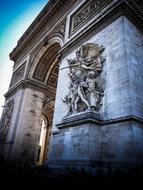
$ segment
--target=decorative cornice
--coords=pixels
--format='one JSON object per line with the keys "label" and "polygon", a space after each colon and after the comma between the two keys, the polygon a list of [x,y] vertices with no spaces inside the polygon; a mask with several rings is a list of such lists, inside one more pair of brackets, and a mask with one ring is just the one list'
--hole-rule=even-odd
{"label": "decorative cornice", "polygon": [[10,87],[15,85],[15,84],[23,78],[26,64],[26,60],[16,71],[15,70],[12,76],[11,83],[10,82]]}
{"label": "decorative cornice", "polygon": [[34,81],[32,80],[28,79],[26,80],[22,80],[13,87],[9,89],[9,90],[4,96],[7,98],[11,96],[16,93],[17,90],[27,88],[35,89],[35,90],[45,93],[49,90],[49,87],[48,86],[43,84],[42,86],[42,84],[37,82],[38,81]]}
{"label": "decorative cornice", "polygon": [[74,33],[86,23],[95,15],[105,7],[112,1],[114,0],[99,0],[93,1],[95,0],[90,0],[88,1],[87,1],[81,6],[71,15],[70,19],[70,23],[69,36],[70,36]]}
{"label": "decorative cornice", "polygon": [[[53,16],[51,15],[55,15],[58,11],[62,12],[61,15],[66,17],[66,11],[72,7],[77,1],[77,0],[68,1],[68,0],[65,2],[65,0],[50,0],[43,10],[41,12],[19,40],[17,45],[11,53],[9,58],[15,61],[16,61],[19,55],[21,54],[25,54],[38,42],[40,38],[44,37],[45,33],[46,32],[50,31],[51,32],[47,35],[53,36],[51,35],[56,35],[51,30],[52,28],[60,20],[55,20],[55,22],[50,23],[50,24],[47,30],[48,31],[43,30],[47,25],[52,17],[52,21],[53,20]],[[108,20],[111,15],[113,18],[113,13],[116,18],[122,15],[125,15],[133,20],[134,20],[135,25],[137,25],[143,32],[143,12],[139,5],[137,7],[137,3],[132,0],[121,0],[119,1],[115,1],[114,6],[112,7],[108,7],[109,11],[102,10],[102,18],[101,15],[98,19],[98,20],[94,21],[94,28],[92,24],[91,23],[92,27],[91,28],[97,29],[104,22]],[[75,40],[71,40],[70,43],[65,44],[65,45],[62,49],[64,53],[65,51],[70,44],[71,44],[78,38],[84,34],[85,35],[90,30],[91,30],[89,27],[88,29],[84,29],[80,34],[74,38]],[[68,5],[67,10],[61,11],[61,9],[66,3]],[[36,38],[36,36],[40,33],[41,33],[40,37]],[[41,31],[45,32],[43,33],[42,35]],[[138,19],[138,20],[135,19],[139,18]],[[26,45],[29,44],[28,46]]]}
{"label": "decorative cornice", "polygon": [[143,124],[143,119],[140,118],[133,115],[126,116],[112,119],[106,120],[105,120],[102,118],[100,118],[99,114],[93,111],[89,111],[87,112],[87,111],[79,114],[76,114],[72,116],[63,118],[63,119],[60,123],[56,124],[57,128],[60,129],[72,127],[75,127],[79,125],[86,124],[90,124],[90,123],[94,124],[98,126],[102,126],[106,125],[119,123],[132,121],[137,122],[141,124]]}
{"label": "decorative cornice", "polygon": [[[10,54],[10,57],[13,61],[13,57],[19,49],[22,44],[23,46],[24,41],[28,39],[29,35],[35,31],[33,30],[36,30],[37,29],[38,31],[38,26],[39,28],[41,24],[42,26],[42,20],[44,23],[44,20],[43,19],[47,16],[45,15],[51,16],[49,15],[52,10],[56,5],[59,0],[50,0],[44,8],[36,18],[33,22],[28,28],[19,40],[18,39],[17,45]],[[44,24],[46,24],[45,22]]]}
{"label": "decorative cornice", "polygon": [[[31,43],[31,40],[33,40],[36,41],[36,37],[40,32],[40,39],[43,35],[44,36],[45,33],[43,30],[46,26],[46,32],[52,28],[54,24],[56,24],[58,21],[66,12],[77,0],[71,0],[73,1],[66,0],[68,1],[62,0],[50,0],[43,10],[41,12],[34,21],[29,27],[20,39],[17,45],[10,54],[10,59],[16,61],[17,56],[23,51],[23,49],[27,47],[28,46],[26,45]],[[54,19],[55,15],[58,13],[59,11],[60,18],[56,17],[55,21]],[[29,45],[28,49],[32,48],[30,46],[30,45]],[[37,41],[39,40],[39,37],[37,37]],[[32,44],[36,44],[33,41],[32,42]],[[62,5],[64,5],[68,8],[66,8]],[[42,30],[44,33],[44,34],[41,33]],[[48,23],[48,27],[47,29],[47,25]]]}
{"label": "decorative cornice", "polygon": [[63,58],[68,54],[73,51],[76,47],[78,47],[89,39],[94,35],[102,30],[115,20],[119,18],[121,16],[125,16],[130,20],[143,32],[143,11],[141,11],[134,1],[124,0],[114,2],[114,1],[109,2],[112,4],[110,5],[102,11],[102,17],[100,13],[99,16],[95,19],[94,19],[92,23],[85,28],[83,26],[83,30],[78,33],[68,42],[62,47],[59,53],[61,53]]}

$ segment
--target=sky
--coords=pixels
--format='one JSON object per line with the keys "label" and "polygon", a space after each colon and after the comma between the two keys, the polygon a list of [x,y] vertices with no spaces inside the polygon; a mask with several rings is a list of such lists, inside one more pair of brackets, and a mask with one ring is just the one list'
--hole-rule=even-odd
{"label": "sky", "polygon": [[25,1],[19,0],[0,0],[0,117],[2,116],[1,115],[4,103],[5,100],[4,95],[8,90],[12,74],[13,66],[13,61],[10,61],[9,56],[10,53],[13,49],[16,46],[17,42],[28,27],[40,12],[49,0],[23,0]]}

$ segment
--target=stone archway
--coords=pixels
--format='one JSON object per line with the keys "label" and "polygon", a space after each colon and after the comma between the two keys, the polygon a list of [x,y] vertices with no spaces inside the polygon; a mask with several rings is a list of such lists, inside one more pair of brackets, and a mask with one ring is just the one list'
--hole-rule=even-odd
{"label": "stone archway", "polygon": [[[47,50],[40,56],[41,57],[34,60],[36,60],[34,68],[35,69],[31,72],[33,73],[32,78],[35,82],[36,80],[39,85],[39,91],[40,89],[40,85],[43,84],[47,89],[46,93],[45,91],[44,93],[44,97],[43,106],[41,113],[42,117],[42,125],[38,127],[40,128],[39,131],[40,134],[36,134],[39,138],[38,142],[36,146],[37,146],[36,157],[36,163],[41,166],[44,162],[44,161],[48,159],[48,153],[51,136],[53,118],[55,101],[57,84],[58,78],[59,66],[59,62],[58,53],[61,47],[59,43],[55,43],[48,47],[47,46]],[[37,63],[37,59],[39,60]]]}
{"label": "stone archway", "polygon": [[40,136],[38,149],[37,158],[37,163],[38,165],[42,165],[44,162],[44,161],[48,159],[49,146],[50,144],[52,128],[52,124],[54,111],[55,100],[53,99],[47,99],[44,101],[42,115],[43,115],[43,119],[41,128],[40,132]]}
{"label": "stone archway", "polygon": [[[36,69],[35,67],[34,72],[32,78],[42,83],[46,84],[46,81],[47,77],[51,77],[49,76],[54,72],[53,69],[56,65],[57,67],[57,60],[58,62],[57,57],[59,49],[60,51],[60,47],[59,43],[54,43],[56,44],[51,45],[47,50],[40,58],[40,61],[39,59],[37,64],[36,65]],[[56,73],[55,73],[56,75],[58,74]]]}

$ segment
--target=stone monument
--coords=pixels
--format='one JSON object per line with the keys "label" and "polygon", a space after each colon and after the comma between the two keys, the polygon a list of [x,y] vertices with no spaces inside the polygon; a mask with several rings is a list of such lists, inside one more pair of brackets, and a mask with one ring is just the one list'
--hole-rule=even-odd
{"label": "stone monument", "polygon": [[9,56],[14,62],[13,74],[8,92],[5,95],[6,99],[0,125],[0,152],[7,160],[16,160],[20,162],[27,162],[31,164],[46,165],[53,170],[58,171],[65,171],[67,167],[75,168],[78,170],[84,167],[88,172],[92,171],[92,166],[98,171],[108,172],[109,164],[113,171],[120,169],[127,171],[138,166],[143,166],[143,59],[143,6],[142,1],[124,0],[88,0],[65,0],[50,0],[35,20],[19,40],[17,45]]}

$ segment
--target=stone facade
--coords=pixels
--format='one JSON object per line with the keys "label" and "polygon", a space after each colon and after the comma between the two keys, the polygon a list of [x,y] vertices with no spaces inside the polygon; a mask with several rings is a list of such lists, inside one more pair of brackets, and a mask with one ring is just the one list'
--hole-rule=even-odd
{"label": "stone facade", "polygon": [[[17,46],[10,55],[11,59],[15,61],[13,73],[9,90],[6,95],[6,107],[10,100],[14,101],[10,122],[5,138],[5,142],[0,144],[1,153],[7,159],[12,159],[23,162],[36,163],[36,164],[43,163],[47,164],[49,168],[64,169],[67,167],[85,167],[89,172],[93,165],[98,169],[106,171],[109,164],[113,169],[118,168],[127,169],[143,163],[143,128],[143,113],[142,109],[143,105],[143,76],[142,72],[143,68],[143,21],[142,5],[140,1],[135,2],[127,0],[119,1],[120,0],[98,1],[88,1],[84,0],[80,1],[61,1],[55,0],[50,1],[38,17],[19,41]],[[42,149],[44,153],[42,161],[37,162],[40,135],[43,121],[44,120],[47,133],[45,137]],[[1,125],[2,130],[4,126]]]}

